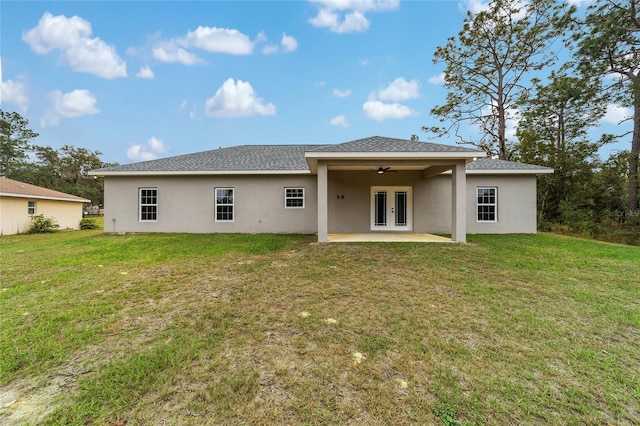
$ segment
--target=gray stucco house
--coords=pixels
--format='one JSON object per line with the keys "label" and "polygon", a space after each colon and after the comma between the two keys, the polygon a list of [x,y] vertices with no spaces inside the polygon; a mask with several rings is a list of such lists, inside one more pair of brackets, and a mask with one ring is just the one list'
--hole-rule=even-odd
{"label": "gray stucco house", "polygon": [[333,145],[252,145],[232,147],[94,170],[89,174],[104,177],[105,199],[105,232],[272,233],[317,233],[319,242],[326,242],[332,234],[357,233],[417,233],[450,234],[453,241],[465,242],[467,233],[536,233],[536,174],[553,173],[551,168],[486,158],[484,152],[463,147],[375,136]]}

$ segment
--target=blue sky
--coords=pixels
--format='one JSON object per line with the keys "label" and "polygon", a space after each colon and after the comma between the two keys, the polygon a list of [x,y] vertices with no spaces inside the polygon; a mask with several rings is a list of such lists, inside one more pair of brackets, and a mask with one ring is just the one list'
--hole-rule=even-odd
{"label": "blue sky", "polygon": [[[433,106],[443,104],[446,96],[440,77],[445,66],[432,64],[434,50],[460,31],[467,10],[476,10],[484,4],[481,0],[413,1],[380,0],[362,1],[173,1],[106,1],[28,2],[3,0],[1,12],[2,109],[18,112],[30,121],[30,127],[40,134],[34,143],[58,148],[66,144],[102,151],[102,161],[127,163],[243,144],[294,144],[337,143],[374,135],[408,138],[414,133],[427,140],[420,126],[438,124],[428,113]],[[630,111],[613,106],[602,127],[614,132],[612,125]],[[628,142],[606,149],[627,149]],[[454,145],[454,138],[437,141]]]}

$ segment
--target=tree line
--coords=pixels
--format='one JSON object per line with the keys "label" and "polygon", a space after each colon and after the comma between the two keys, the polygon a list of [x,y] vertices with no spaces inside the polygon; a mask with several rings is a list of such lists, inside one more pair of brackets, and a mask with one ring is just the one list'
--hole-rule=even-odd
{"label": "tree line", "polygon": [[[446,102],[430,110],[442,125],[422,128],[432,138],[453,134],[460,143],[473,145],[500,159],[528,162],[554,168],[555,174],[540,176],[538,185],[539,222],[543,228],[559,225],[595,234],[622,224],[638,238],[639,202],[638,164],[640,149],[640,17],[637,0],[602,0],[592,3],[584,13],[557,0],[494,0],[481,12],[468,14],[459,33],[437,48],[434,54],[434,63],[445,65],[444,84],[447,91]],[[632,132],[593,136],[609,104],[614,104],[631,109]],[[602,160],[597,153],[602,147],[615,142],[625,143],[628,139],[629,149],[614,153]],[[515,137],[508,137],[509,121],[517,122]]]}
{"label": "tree line", "polygon": [[86,198],[91,200],[93,205],[102,205],[104,200],[102,179],[96,179],[88,175],[89,170],[116,165],[116,163],[105,163],[100,158],[102,152],[66,145],[57,150],[47,146],[38,146],[32,141],[40,135],[29,128],[28,121],[16,112],[10,112],[0,109],[0,175],[16,180]]}

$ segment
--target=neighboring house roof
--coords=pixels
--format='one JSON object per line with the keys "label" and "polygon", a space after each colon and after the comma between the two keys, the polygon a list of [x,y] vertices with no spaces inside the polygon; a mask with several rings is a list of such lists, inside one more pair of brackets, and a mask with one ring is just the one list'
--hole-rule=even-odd
{"label": "neighboring house roof", "polygon": [[4,177],[0,177],[0,196],[36,199],[58,200],[76,202],[90,202],[90,200],[84,198],[69,194],[22,182]]}
{"label": "neighboring house roof", "polygon": [[[224,148],[184,155],[93,170],[88,174],[101,176],[152,175],[237,174],[309,174],[315,169],[318,159],[367,159],[371,160],[384,159],[463,159],[470,160],[485,156],[485,152],[463,147],[376,136],[365,138],[333,145],[247,145]],[[491,172],[547,173],[541,167],[510,162],[496,163],[492,160],[486,163],[482,159],[467,164],[467,169],[479,174],[483,170]],[[509,167],[506,163],[515,164]]]}

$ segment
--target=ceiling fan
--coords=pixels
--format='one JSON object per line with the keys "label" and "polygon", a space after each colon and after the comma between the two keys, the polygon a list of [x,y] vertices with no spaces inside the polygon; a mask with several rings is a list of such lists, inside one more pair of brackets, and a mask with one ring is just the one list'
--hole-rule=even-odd
{"label": "ceiling fan", "polygon": [[376,173],[381,175],[387,172],[398,172],[395,170],[390,170],[391,168],[390,166],[386,167],[384,167],[380,166],[376,171]]}

